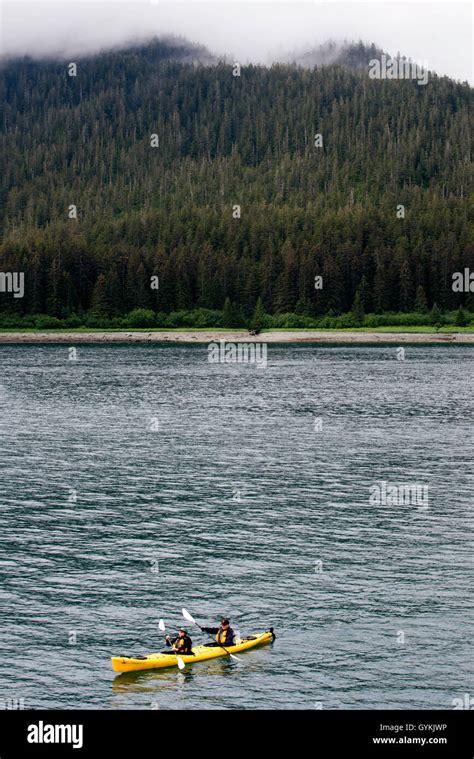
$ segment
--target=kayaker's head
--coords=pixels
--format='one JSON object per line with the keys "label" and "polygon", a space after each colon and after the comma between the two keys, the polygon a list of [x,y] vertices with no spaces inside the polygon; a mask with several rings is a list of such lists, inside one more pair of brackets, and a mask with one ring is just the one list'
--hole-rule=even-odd
{"label": "kayaker's head", "polygon": [[223,629],[227,629],[228,628],[230,623],[229,620],[230,619],[224,618],[221,621],[221,626]]}
{"label": "kayaker's head", "polygon": [[181,628],[178,631],[178,633],[179,637],[183,637],[187,635],[187,631],[185,629]]}

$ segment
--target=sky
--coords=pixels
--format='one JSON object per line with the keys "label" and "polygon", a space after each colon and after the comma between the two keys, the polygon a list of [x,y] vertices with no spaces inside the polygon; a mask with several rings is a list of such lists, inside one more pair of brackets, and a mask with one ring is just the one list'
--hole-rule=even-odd
{"label": "sky", "polygon": [[229,56],[240,62],[265,62],[284,57],[285,53],[311,48],[329,39],[373,42],[394,56],[399,51],[415,60],[425,62],[430,70],[473,83],[473,6],[471,2],[417,0],[372,0],[368,2],[327,0],[288,0],[284,2],[244,0],[221,0],[211,3],[198,0],[127,0],[123,1],[67,0],[48,2],[41,0],[3,0],[0,12],[0,51],[7,54],[52,55],[77,56],[109,47],[165,34],[177,34],[204,45],[216,54]]}

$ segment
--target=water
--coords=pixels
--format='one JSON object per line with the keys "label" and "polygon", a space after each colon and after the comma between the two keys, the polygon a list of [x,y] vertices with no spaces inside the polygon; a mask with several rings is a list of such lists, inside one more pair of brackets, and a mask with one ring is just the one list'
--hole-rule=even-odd
{"label": "water", "polygon": [[[472,348],[460,346],[406,347],[406,361],[398,361],[394,346],[269,346],[269,367],[208,364],[206,346],[81,346],[76,361],[69,361],[67,347],[53,346],[0,346],[1,512],[1,699],[23,699],[24,708],[225,708],[270,709],[452,708],[452,701],[472,689],[469,598],[470,549],[468,512],[472,501]],[[140,654],[164,648],[157,621],[162,616],[174,631],[183,605],[203,623],[212,624],[224,613],[243,634],[276,627],[275,644],[243,654],[241,664],[222,659],[178,670],[116,676],[110,668],[110,655]],[[430,507],[369,505],[369,487],[378,482],[428,484]]]}

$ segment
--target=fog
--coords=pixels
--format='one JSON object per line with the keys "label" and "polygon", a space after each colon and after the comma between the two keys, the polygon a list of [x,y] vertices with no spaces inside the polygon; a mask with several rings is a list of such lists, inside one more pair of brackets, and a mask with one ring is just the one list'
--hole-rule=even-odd
{"label": "fog", "polygon": [[1,53],[41,56],[79,56],[110,47],[165,34],[180,34],[194,42],[203,43],[215,54],[230,56],[242,63],[250,61],[266,63],[276,59],[283,60],[291,51],[309,49],[329,39],[373,42],[391,54],[401,53],[426,63],[430,69],[457,79],[473,81],[472,50],[472,5],[466,2],[422,2],[373,0],[369,2],[321,2],[317,0],[297,0],[283,3],[222,0],[213,3],[151,0],[144,2],[137,0],[98,2],[87,0],[65,0],[55,3],[36,1],[11,0],[2,4],[0,37]]}

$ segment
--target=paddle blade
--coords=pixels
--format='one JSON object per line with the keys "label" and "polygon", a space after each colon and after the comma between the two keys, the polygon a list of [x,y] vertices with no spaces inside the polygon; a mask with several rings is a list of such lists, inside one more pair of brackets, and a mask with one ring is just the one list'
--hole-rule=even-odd
{"label": "paddle blade", "polygon": [[163,619],[160,619],[158,624],[159,628],[162,632],[165,632],[166,628]]}
{"label": "paddle blade", "polygon": [[229,654],[231,658],[239,662],[242,660],[233,654]]}
{"label": "paddle blade", "polygon": [[178,656],[177,657],[178,668],[181,670],[182,670],[185,668],[185,664],[182,658]]}
{"label": "paddle blade", "polygon": [[194,624],[198,624],[196,622],[189,612],[184,608],[182,610],[183,617],[188,621]]}

